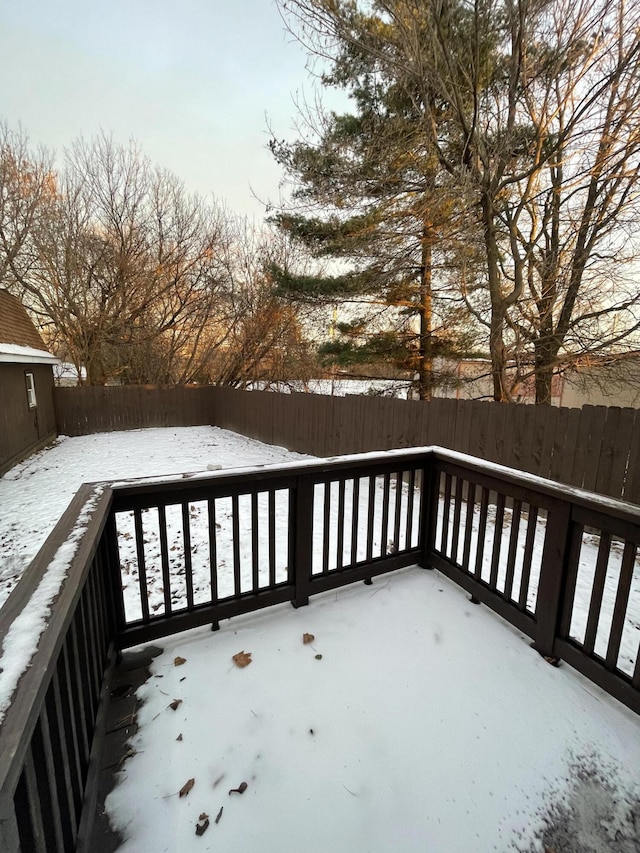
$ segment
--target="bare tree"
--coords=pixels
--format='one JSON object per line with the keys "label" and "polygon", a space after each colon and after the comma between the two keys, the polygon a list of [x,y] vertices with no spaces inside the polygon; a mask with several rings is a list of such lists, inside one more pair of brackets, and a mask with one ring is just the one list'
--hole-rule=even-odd
{"label": "bare tree", "polygon": [[[465,206],[472,242],[481,237],[484,270],[472,269],[471,282],[461,275],[464,296],[478,321],[487,327],[495,400],[511,400],[513,384],[506,369],[512,357],[517,359],[516,383],[529,369],[538,373],[538,399],[547,401],[552,371],[585,348],[619,346],[637,327],[634,293],[621,289],[622,276],[611,277],[611,264],[637,256],[630,240],[621,252],[625,230],[637,211],[638,166],[640,9],[621,0],[482,0],[375,0],[367,5],[337,0],[289,0],[282,9],[301,39],[316,53],[330,58],[344,42],[374,57],[422,115],[422,134]],[[593,290],[610,281],[609,292],[596,301]],[[617,311],[616,323],[607,319],[610,309]],[[371,30],[382,35],[377,41],[369,37]]]}
{"label": "bare tree", "polygon": [[[124,149],[103,135],[89,144],[80,140],[67,153],[64,171],[58,183],[56,195],[31,237],[30,251],[34,260],[26,273],[14,263],[14,271],[31,310],[40,317],[54,344],[79,367],[84,365],[90,385],[113,381],[169,381],[172,374],[171,358],[197,336],[214,311],[221,286],[216,267],[217,248],[223,225],[220,211],[185,193],[182,184],[171,174],[153,169],[134,144]],[[164,338],[174,336],[173,347],[167,347]]]}
{"label": "bare tree", "polygon": [[39,224],[45,208],[53,196],[55,189],[51,157],[44,149],[34,150],[30,147],[28,138],[22,130],[12,131],[6,123],[0,121],[0,287],[14,284],[13,268],[19,265],[22,275],[26,273],[32,260],[27,250],[28,239]]}

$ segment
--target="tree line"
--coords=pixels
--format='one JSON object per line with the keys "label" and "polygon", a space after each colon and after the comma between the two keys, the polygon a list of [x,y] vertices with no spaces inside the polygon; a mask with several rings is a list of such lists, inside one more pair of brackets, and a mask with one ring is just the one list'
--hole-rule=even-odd
{"label": "tree line", "polygon": [[56,171],[50,151],[32,148],[25,134],[0,123],[0,284],[22,299],[53,351],[74,366],[88,384],[206,382],[242,387],[255,380],[277,380],[309,370],[309,346],[303,335],[297,309],[275,295],[269,271],[274,264],[291,265],[296,251],[287,239],[267,228],[259,228],[235,216],[216,203],[188,193],[177,176],[153,166],[134,142],[123,147],[104,134],[89,141],[79,139],[65,152],[62,167]]}
{"label": "tree line", "polygon": [[351,109],[341,113],[315,108],[305,114],[305,135],[293,142],[273,137],[270,147],[293,187],[291,202],[272,218],[276,225],[316,256],[335,263],[331,275],[303,275],[286,264],[273,266],[276,291],[298,304],[351,304],[350,316],[321,350],[326,360],[349,366],[382,356],[414,374],[421,398],[428,398],[439,381],[438,364],[482,352],[489,355],[494,400],[511,402],[523,382],[534,377],[537,403],[550,403],[552,375],[588,362],[610,363],[639,345],[640,297],[637,268],[640,159],[640,5],[621,0],[287,0],[278,4],[287,27],[319,61],[320,85],[346,92]]}
{"label": "tree line", "polygon": [[[71,144],[57,170],[48,151],[31,149],[24,134],[0,124],[0,282],[23,300],[57,354],[86,370],[86,382],[170,383],[195,381],[244,386],[255,380],[306,378],[324,367],[413,378],[416,395],[427,400],[463,358],[487,357],[494,400],[510,402],[533,380],[538,403],[551,403],[552,376],[582,365],[615,366],[640,345],[640,289],[638,282],[640,155],[640,4],[617,0],[278,0],[284,23],[315,60],[319,85],[345,93],[349,107],[341,112],[323,109],[320,100],[301,110],[297,140],[271,138],[269,145],[289,191],[264,226],[254,227],[217,204],[188,193],[176,176],[153,166],[136,145],[121,146],[105,135]],[[328,338],[316,329],[333,317]]]}

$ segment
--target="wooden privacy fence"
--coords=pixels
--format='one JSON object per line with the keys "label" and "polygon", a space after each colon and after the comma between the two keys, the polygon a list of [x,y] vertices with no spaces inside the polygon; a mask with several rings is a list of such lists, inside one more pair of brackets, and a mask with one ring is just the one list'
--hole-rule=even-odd
{"label": "wooden privacy fence", "polygon": [[443,399],[421,402],[363,396],[335,397],[298,393],[247,392],[209,386],[184,386],[167,388],[122,386],[106,387],[58,388],[55,392],[58,434],[75,435],[110,430],[160,426],[215,425],[294,450],[320,456],[430,445],[437,445],[560,482],[640,504],[640,410],[590,406],[574,409]]}
{"label": "wooden privacy fence", "polygon": [[[542,480],[435,447],[203,475],[185,479],[102,486],[96,492],[94,512],[79,543],[39,647],[19,683],[0,729],[0,849],[5,853],[90,851],[100,752],[116,650],[204,624],[217,628],[219,620],[279,603],[306,604],[310,595],[414,564],[438,569],[533,639],[535,648],[549,659],[562,658],[636,712],[640,714],[640,508]],[[77,528],[89,491],[86,486],[66,513],[0,614],[0,638],[4,638],[59,548]]]}

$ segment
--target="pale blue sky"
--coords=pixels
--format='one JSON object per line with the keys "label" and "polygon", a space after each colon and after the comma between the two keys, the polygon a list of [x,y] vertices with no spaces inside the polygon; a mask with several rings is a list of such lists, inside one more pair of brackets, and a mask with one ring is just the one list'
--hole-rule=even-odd
{"label": "pale blue sky", "polygon": [[262,217],[264,207],[252,197],[252,189],[261,198],[277,199],[280,171],[266,147],[269,136],[266,115],[278,137],[293,137],[296,92],[311,96],[315,85],[305,69],[306,54],[286,33],[273,0],[87,0],[0,0],[0,116],[14,129],[20,122],[32,141],[60,151],[80,134],[88,138],[102,128],[124,144],[133,136],[152,161],[175,172],[191,190],[214,195],[238,213]]}

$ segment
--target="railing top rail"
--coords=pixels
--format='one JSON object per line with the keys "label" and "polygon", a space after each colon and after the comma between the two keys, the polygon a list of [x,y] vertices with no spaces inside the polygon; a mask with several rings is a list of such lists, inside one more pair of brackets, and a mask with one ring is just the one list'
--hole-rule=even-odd
{"label": "railing top rail", "polygon": [[364,475],[372,467],[398,470],[401,465],[415,466],[428,461],[433,447],[416,447],[407,449],[369,452],[301,461],[222,469],[215,471],[200,472],[185,476],[179,475],[110,482],[109,487],[114,491],[114,499],[119,507],[128,497],[161,492],[173,492],[177,496],[188,493],[201,491],[221,483],[226,487],[240,484],[249,480],[269,488],[272,483],[280,481],[290,483],[296,477],[302,474],[320,478],[347,472],[362,470]]}
{"label": "railing top rail", "polygon": [[518,471],[503,465],[479,459],[469,455],[436,446],[424,449],[433,453],[436,459],[456,465],[484,476],[488,475],[500,480],[528,489],[552,498],[571,502],[580,506],[636,524],[640,524],[640,506],[583,489],[562,484],[539,476]]}
{"label": "railing top rail", "polygon": [[129,497],[168,491],[189,500],[189,493],[202,492],[214,484],[230,486],[238,485],[250,478],[268,488],[271,481],[307,474],[311,476],[338,475],[343,471],[366,470],[374,465],[396,467],[400,463],[414,464],[427,461],[432,457],[436,459],[537,493],[553,499],[568,500],[580,506],[633,523],[640,523],[640,506],[583,489],[569,486],[539,476],[518,471],[512,468],[438,446],[423,446],[404,449],[358,453],[336,457],[279,463],[203,472],[187,476],[179,475],[108,483],[114,494],[114,499],[119,506]]}

